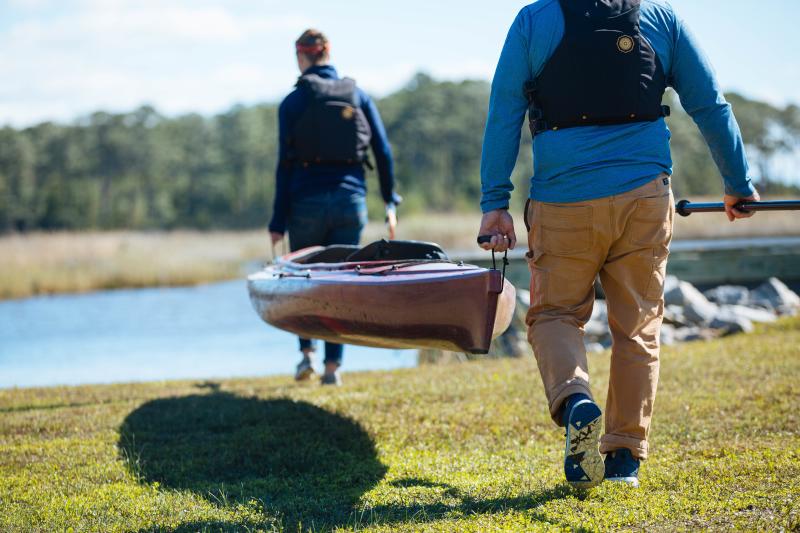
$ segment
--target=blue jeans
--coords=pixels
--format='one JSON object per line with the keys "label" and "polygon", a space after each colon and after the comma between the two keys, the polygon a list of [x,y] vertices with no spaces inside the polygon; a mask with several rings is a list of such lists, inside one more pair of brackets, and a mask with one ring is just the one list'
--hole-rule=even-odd
{"label": "blue jeans", "polygon": [[[336,189],[316,194],[312,196],[294,199],[291,204],[288,222],[290,249],[294,251],[313,246],[326,246],[336,244],[358,245],[361,232],[367,221],[367,207],[364,195],[341,187]],[[341,364],[343,353],[343,345],[325,342],[325,363]],[[300,350],[314,349],[314,340],[300,338]]]}

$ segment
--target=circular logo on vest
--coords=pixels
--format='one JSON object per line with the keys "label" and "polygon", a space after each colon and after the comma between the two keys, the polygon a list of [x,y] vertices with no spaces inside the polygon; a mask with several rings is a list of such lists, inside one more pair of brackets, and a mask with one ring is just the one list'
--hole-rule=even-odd
{"label": "circular logo on vest", "polygon": [[622,35],[617,41],[617,46],[619,51],[623,53],[629,53],[634,49],[635,43],[634,39],[631,37],[626,35]]}
{"label": "circular logo on vest", "polygon": [[354,111],[352,107],[346,106],[342,108],[342,110],[341,115],[343,119],[348,120],[352,120],[354,115]]}

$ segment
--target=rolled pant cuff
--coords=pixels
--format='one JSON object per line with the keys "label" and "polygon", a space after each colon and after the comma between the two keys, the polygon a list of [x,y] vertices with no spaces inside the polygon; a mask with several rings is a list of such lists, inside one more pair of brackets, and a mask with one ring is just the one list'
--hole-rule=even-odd
{"label": "rolled pant cuff", "polygon": [[620,435],[606,434],[601,438],[600,445],[600,452],[605,454],[617,450],[624,448],[630,450],[634,457],[642,460],[646,460],[648,455],[648,442],[634,437]]}
{"label": "rolled pant cuff", "polygon": [[574,394],[581,393],[585,394],[593,399],[593,397],[588,382],[580,378],[574,378],[556,388],[551,394],[551,399],[549,404],[549,408],[552,419],[558,426],[563,427],[562,406],[563,402],[570,396]]}

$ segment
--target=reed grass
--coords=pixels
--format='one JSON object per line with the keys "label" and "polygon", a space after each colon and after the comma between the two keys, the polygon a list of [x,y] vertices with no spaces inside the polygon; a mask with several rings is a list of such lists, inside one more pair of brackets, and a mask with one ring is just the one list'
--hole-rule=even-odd
{"label": "reed grass", "polygon": [[[238,232],[84,232],[38,233],[0,237],[0,299],[19,298],[35,295],[82,292],[105,289],[192,285],[241,277],[259,263],[270,260],[272,253],[267,232],[253,230]],[[759,213],[755,218],[730,224],[721,214],[695,214],[688,218],[676,217],[675,239],[708,239],[800,235],[800,225],[797,212]],[[401,218],[397,238],[437,242],[449,251],[472,251],[480,220],[480,212],[461,213],[434,213]],[[365,230],[362,241],[368,242],[388,236],[384,224],[374,221]],[[525,246],[524,224],[520,213],[515,214],[520,246]],[[283,253],[287,247],[279,244],[275,253]]]}
{"label": "reed grass", "polygon": [[72,292],[82,292],[103,289],[191,285],[242,276],[245,262],[267,256],[268,240],[263,232],[219,232],[205,233],[187,232],[161,233],[112,232],[106,233],[61,233],[6,236],[0,239],[0,298],[19,298],[33,295]]}

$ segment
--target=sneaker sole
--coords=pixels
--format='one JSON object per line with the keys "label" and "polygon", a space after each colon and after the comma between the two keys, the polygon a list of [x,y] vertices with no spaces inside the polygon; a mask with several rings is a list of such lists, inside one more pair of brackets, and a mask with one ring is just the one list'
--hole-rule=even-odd
{"label": "sneaker sole", "polygon": [[585,400],[574,405],[568,417],[564,465],[564,470],[567,481],[576,488],[588,488],[596,486],[603,481],[605,473],[605,466],[599,450],[599,441],[602,424],[602,414],[598,406],[593,401]]}

